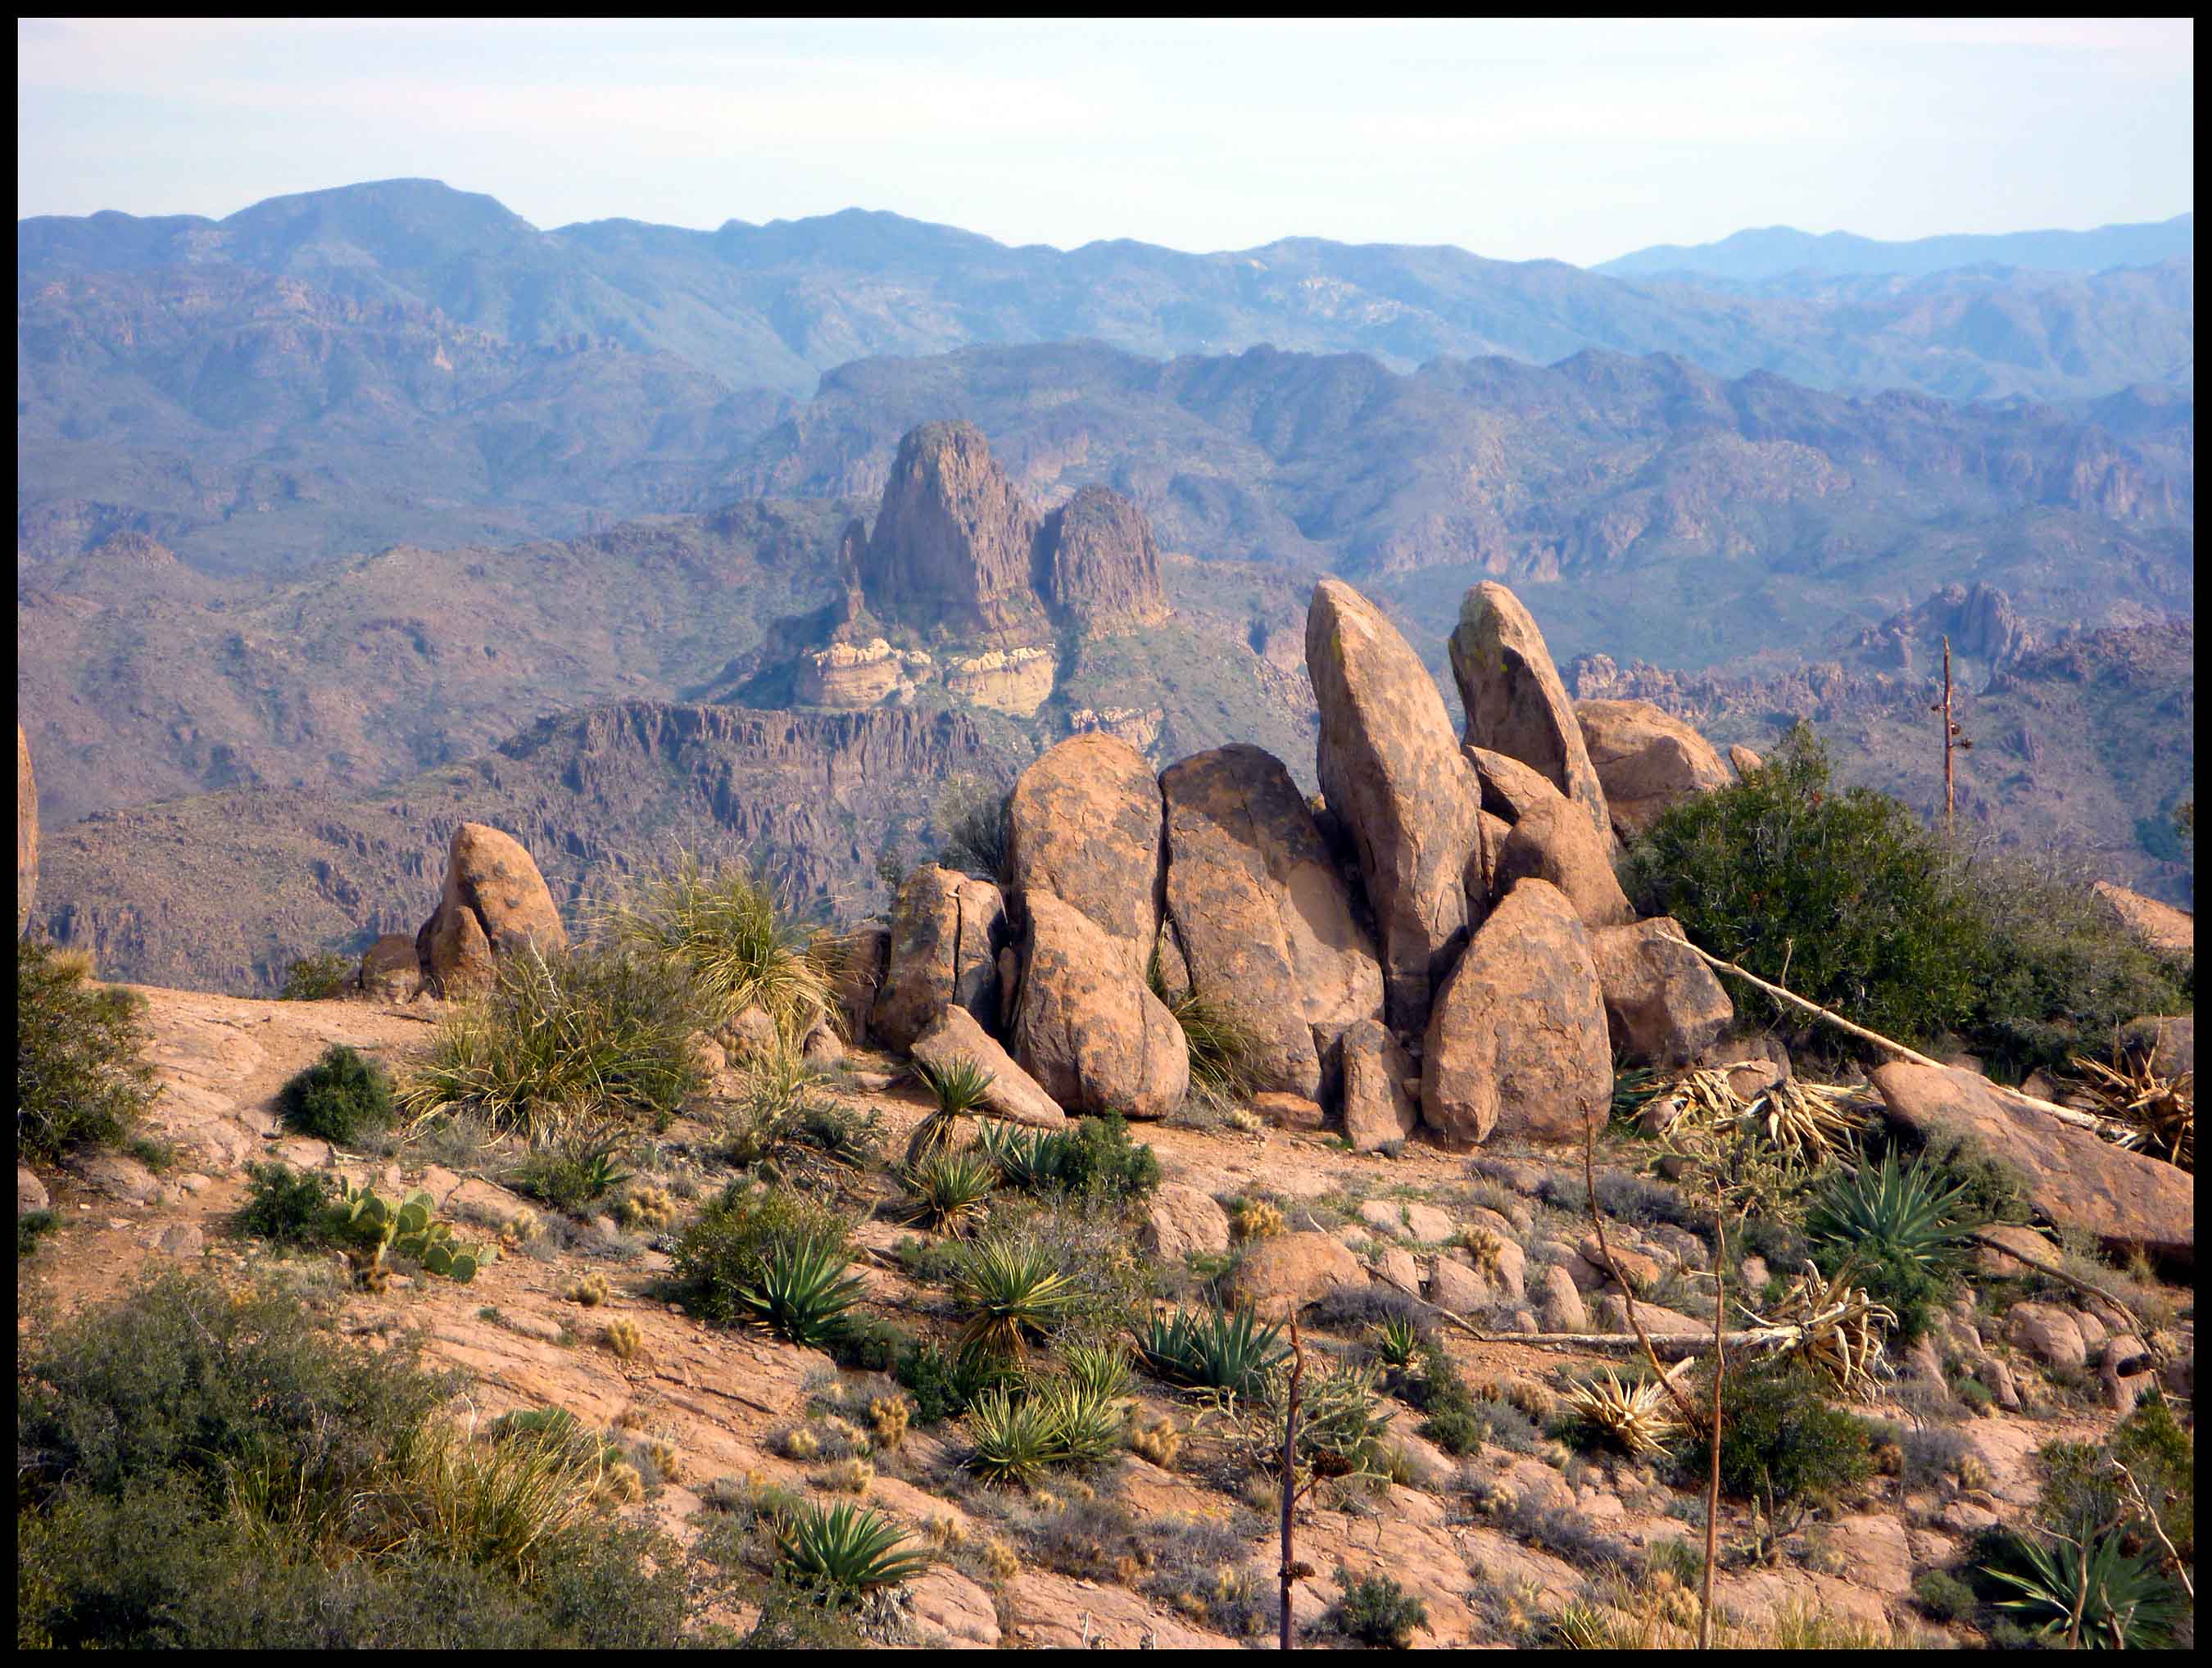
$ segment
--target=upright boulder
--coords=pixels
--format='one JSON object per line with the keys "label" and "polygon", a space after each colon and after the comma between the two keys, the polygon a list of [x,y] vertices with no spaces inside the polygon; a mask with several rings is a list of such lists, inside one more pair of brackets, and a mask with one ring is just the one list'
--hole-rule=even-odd
{"label": "upright boulder", "polygon": [[1641,833],[1668,807],[1692,795],[1730,785],[1734,777],[1711,746],[1692,727],[1648,703],[1632,700],[1583,700],[1574,703],[1588,752],[1601,782],[1616,833],[1625,841]]}
{"label": "upright boulder", "polygon": [[1149,521],[1135,502],[1107,487],[1086,484],[1066,503],[1045,516],[1038,542],[1036,588],[1054,618],[1095,631],[1109,631],[1158,622],[1169,613],[1160,579],[1158,549]]}
{"label": "upright boulder", "polygon": [[1123,946],[1086,914],[1042,890],[1024,893],[1028,939],[1012,1037],[1014,1059],[1055,1102],[1070,1112],[1099,1114],[1115,1110],[1138,1120],[1162,1117],[1181,1104],[1188,1088],[1188,1051],[1178,1021],[1146,987],[1140,970]]}
{"label": "upright boulder", "polygon": [[1438,994],[1428,1029],[1422,1067],[1422,1117],[1444,1144],[1465,1148],[1499,1134],[1538,1142],[1580,1139],[1587,1119],[1605,1117],[1613,1082],[1605,1012],[1588,933],[1564,894],[1541,880],[1523,880],[1515,886],[1478,930]]}
{"label": "upright boulder", "polygon": [[1017,904],[1024,906],[1030,892],[1044,892],[1080,911],[1124,949],[1140,976],[1159,933],[1162,891],[1163,806],[1158,780],[1151,767],[1127,742],[1094,730],[1073,736],[1048,750],[1020,775],[1009,803],[1010,867]]}
{"label": "upright boulder", "polygon": [[1449,643],[1449,658],[1467,714],[1466,742],[1520,760],[1542,775],[1583,813],[1601,840],[1610,844],[1612,831],[1604,788],[1586,751],[1582,731],[1540,632],[1528,612],[1509,588],[1487,581],[1467,592]]}
{"label": "upright boulder", "polygon": [[1378,931],[1389,1022],[1396,1028],[1417,1030],[1427,1023],[1435,985],[1450,968],[1482,900],[1468,898],[1468,876],[1480,874],[1480,789],[1453,737],[1437,685],[1402,636],[1356,589],[1328,579],[1316,585],[1308,614],[1306,647],[1309,673],[1319,709],[1317,774],[1328,807],[1352,836]]}
{"label": "upright boulder", "polygon": [[1634,913],[1613,868],[1613,841],[1599,834],[1581,809],[1555,793],[1549,802],[1533,806],[1513,825],[1492,868],[1491,883],[1495,896],[1506,896],[1519,880],[1540,879],[1559,888],[1590,928],[1615,926],[1634,920]]}
{"label": "upright boulder", "polygon": [[981,430],[966,422],[933,422],[912,429],[901,441],[858,576],[867,602],[878,616],[926,630],[940,626],[957,636],[1038,636],[1046,625],[1031,581],[1041,519],[992,456]]}
{"label": "upright boulder", "polygon": [[1475,770],[1480,788],[1483,808],[1510,825],[1533,808],[1565,797],[1555,785],[1531,766],[1504,754],[1475,746],[1463,747],[1463,756]]}
{"label": "upright boulder", "polygon": [[38,873],[39,835],[35,779],[26,735],[19,722],[18,734],[17,837],[18,897],[17,928],[19,937],[25,932],[34,907]]}
{"label": "upright boulder", "polygon": [[1419,1122],[1419,1108],[1405,1084],[1415,1075],[1410,1057],[1385,1026],[1374,1020],[1365,1020],[1346,1029],[1340,1040],[1344,1135],[1355,1153],[1371,1152],[1411,1135]]}
{"label": "upright boulder", "polygon": [[450,996],[490,984],[497,960],[533,946],[543,955],[566,950],[568,936],[542,874],[526,849],[512,837],[486,825],[464,821],[453,830],[439,906],[416,934],[416,958],[423,985],[433,995]]}
{"label": "upright boulder", "polygon": [[887,971],[891,928],[885,920],[869,920],[841,934],[824,930],[817,935],[812,947],[832,971],[832,995],[845,1020],[845,1033],[857,1044],[868,1041],[874,1003]]}
{"label": "upright boulder", "polygon": [[1674,1067],[1692,1062],[1719,1038],[1734,1017],[1732,1005],[1716,976],[1688,945],[1678,923],[1666,916],[1599,928],[1590,933],[1590,943],[1614,1050],[1639,1063]]}
{"label": "upright boulder", "polygon": [[906,875],[894,904],[882,983],[869,1009],[869,1028],[886,1049],[907,1050],[946,1007],[961,1007],[988,1028],[997,1024],[1000,995],[996,956],[1006,936],[1006,914],[1000,893],[994,884],[936,866],[922,866]]}
{"label": "upright boulder", "polygon": [[1194,989],[1232,1010],[1259,1038],[1258,1073],[1264,1088],[1318,1099],[1324,1058],[1346,1027],[1382,1012],[1382,980],[1371,940],[1353,918],[1350,898],[1296,785],[1282,762],[1260,748],[1238,744],[1187,758],[1161,774],[1167,831],[1166,901]]}

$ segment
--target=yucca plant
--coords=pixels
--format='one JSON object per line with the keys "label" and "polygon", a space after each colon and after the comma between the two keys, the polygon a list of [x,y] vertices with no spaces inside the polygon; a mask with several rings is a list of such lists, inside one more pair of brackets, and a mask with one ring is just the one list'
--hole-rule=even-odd
{"label": "yucca plant", "polygon": [[958,1119],[973,1113],[981,1104],[994,1081],[994,1074],[964,1056],[941,1066],[925,1061],[914,1062],[912,1070],[936,1102],[933,1110],[915,1129],[906,1151],[905,1166],[908,1171],[949,1146]]}
{"label": "yucca plant", "polygon": [[1014,1386],[1001,1385],[980,1394],[969,1405],[965,1420],[971,1451],[964,1464],[988,1485],[1030,1487],[1050,1468],[1069,1458],[1062,1421],[1048,1399]]}
{"label": "yucca plant", "polygon": [[940,1152],[928,1158],[907,1173],[905,1183],[915,1200],[916,1210],[927,1226],[957,1236],[963,1235],[985,1214],[985,1202],[997,1180],[998,1172],[985,1155],[973,1149],[962,1152]]}
{"label": "yucca plant", "polygon": [[1422,1338],[1419,1329],[1411,1319],[1394,1316],[1378,1324],[1370,1334],[1370,1348],[1377,1361],[1395,1373],[1409,1370],[1422,1355]]}
{"label": "yucca plant", "polygon": [[1072,1342],[1061,1351],[1068,1378],[1085,1386],[1089,1392],[1106,1401],[1115,1401],[1128,1394],[1131,1379],[1128,1354],[1119,1342],[1112,1341],[1096,1343]]}
{"label": "yucca plant", "polygon": [[1006,1185],[1025,1192],[1036,1192],[1052,1181],[1045,1132],[1026,1129],[1002,1120],[985,1119],[979,1122],[976,1132],[976,1148],[991,1162]]}
{"label": "yucca plant", "polygon": [[1626,1385],[1609,1368],[1600,1376],[1566,1392],[1562,1406],[1566,1413],[1633,1458],[1659,1452],[1675,1427],[1663,1388],[1656,1380]]}
{"label": "yucca plant", "polygon": [[905,1533],[878,1513],[849,1501],[827,1509],[814,1502],[803,1502],[778,1514],[772,1523],[779,1566],[789,1580],[817,1591],[825,1601],[835,1605],[860,1600],[876,1590],[900,1586],[922,1573],[933,1561],[927,1551],[908,1547]]}
{"label": "yucca plant", "polygon": [[1046,1381],[1032,1391],[1032,1398],[1044,1404],[1054,1426],[1064,1463],[1082,1468],[1105,1464],[1120,1451],[1125,1422],[1124,1411],[1115,1397],[1103,1392],[1094,1385],[1071,1376]]}
{"label": "yucca plant", "polygon": [[1073,1282],[1055,1265],[1052,1253],[1042,1245],[998,1237],[966,1246],[954,1276],[954,1295],[971,1313],[961,1336],[963,1342],[976,1342],[1003,1354],[1019,1354],[1030,1336],[1041,1333],[1072,1309],[1079,1294]]}
{"label": "yucca plant", "polygon": [[1226,1312],[1216,1306],[1199,1316],[1187,1309],[1170,1314],[1157,1310],[1133,1336],[1139,1356],[1156,1376],[1174,1384],[1249,1397],[1261,1390],[1266,1373],[1290,1355],[1278,1324],[1261,1324],[1249,1306]]}
{"label": "yucca plant", "polygon": [[828,971],[809,952],[802,933],[787,922],[768,880],[740,867],[707,870],[694,853],[682,853],[672,867],[634,878],[604,910],[599,929],[610,941],[635,954],[678,968],[703,1000],[716,1024],[726,1024],[750,1006],[762,1008],[787,1041],[795,1044],[835,1007]]}
{"label": "yucca plant", "polygon": [[2018,1612],[2037,1625],[2038,1636],[2070,1648],[2154,1648],[2170,1642],[2173,1624],[2185,1613],[2181,1593],[2147,1554],[2130,1555],[2122,1549],[2122,1531],[2116,1527],[2094,1532],[2086,1525],[2078,1537],[2052,1533],[2048,1543],[2016,1538],[2017,1551],[2027,1568],[2025,1574],[1997,1567],[1984,1567],[1987,1575],[2020,1591],[2021,1597],[1999,1601],[1999,1607]]}
{"label": "yucca plant", "polygon": [[1863,1164],[1832,1179],[1814,1195],[1808,1219],[1808,1235],[1815,1241],[1863,1256],[1875,1246],[1933,1275],[1949,1265],[1975,1223],[1962,1202],[1968,1190],[1964,1183],[1945,1187],[1940,1170],[1923,1158],[1901,1167],[1893,1148],[1877,1168]]}
{"label": "yucca plant", "polygon": [[775,1245],[764,1253],[759,1279],[733,1294],[738,1306],[764,1324],[796,1344],[812,1346],[827,1343],[840,1332],[844,1317],[865,1288],[863,1281],[848,1275],[850,1260],[838,1247],[809,1238]]}
{"label": "yucca plant", "polygon": [[1748,1312],[1755,1325],[1788,1329],[1794,1336],[1783,1344],[1783,1357],[1803,1360],[1824,1375],[1837,1389],[1848,1394],[1872,1394],[1878,1378],[1889,1371],[1883,1359],[1881,1328],[1897,1324],[1897,1314],[1849,1281],[1847,1269],[1832,1277],[1822,1277],[1816,1264],[1808,1261],[1806,1271],[1794,1277],[1782,1302],[1768,1316]]}

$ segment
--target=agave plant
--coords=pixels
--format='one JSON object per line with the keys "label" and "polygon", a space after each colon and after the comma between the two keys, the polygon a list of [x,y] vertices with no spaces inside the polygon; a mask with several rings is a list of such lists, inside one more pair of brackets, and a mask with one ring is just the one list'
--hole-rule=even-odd
{"label": "agave plant", "polygon": [[1832,1245],[1847,1253],[1872,1245],[1932,1273],[1947,1265],[1975,1226],[1961,1202],[1968,1189],[1962,1184],[1944,1189],[1939,1170],[1923,1158],[1900,1167],[1893,1148],[1876,1168],[1863,1164],[1830,1182],[1815,1195],[1808,1221],[1808,1234],[1817,1243]]}
{"label": "agave plant", "polygon": [[1563,1400],[1564,1411],[1614,1443],[1632,1458],[1659,1452],[1674,1428],[1662,1386],[1656,1381],[1625,1385],[1609,1368],[1602,1375],[1570,1391]]}
{"label": "agave plant", "polygon": [[2147,1555],[2125,1554],[2118,1528],[2093,1533],[2085,1527],[2079,1537],[2054,1534],[2048,1543],[2022,1539],[2015,1543],[2028,1569],[2026,1574],[1985,1566],[1986,1574],[2020,1591],[2021,1597],[1999,1601],[1999,1605],[2039,1622],[2038,1635],[2072,1648],[2147,1648],[2168,1643],[2173,1624],[2185,1613],[2181,1593]]}
{"label": "agave plant", "polygon": [[1281,1341],[1281,1327],[1273,1322],[1262,1325],[1249,1306],[1226,1312],[1217,1306],[1199,1316],[1186,1309],[1170,1314],[1156,1311],[1133,1336],[1138,1354],[1154,1375],[1172,1383],[1248,1397],[1261,1391],[1267,1373],[1289,1357],[1289,1348]]}
{"label": "agave plant", "polygon": [[1008,1186],[1026,1192],[1037,1192],[1052,1180],[1046,1134],[1000,1120],[986,1119],[978,1123],[976,1148],[988,1160]]}
{"label": "agave plant", "polygon": [[815,1502],[803,1502],[780,1513],[772,1523],[779,1564],[789,1579],[818,1590],[833,1604],[857,1600],[878,1589],[902,1585],[928,1568],[933,1560],[926,1551],[907,1548],[905,1534],[878,1513],[848,1502],[826,1509]]}
{"label": "agave plant", "polygon": [[844,1316],[864,1290],[864,1281],[848,1275],[849,1260],[837,1247],[806,1238],[775,1245],[766,1252],[757,1281],[734,1292],[738,1305],[762,1323],[796,1344],[812,1346],[828,1342],[838,1333]]}
{"label": "agave plant", "polygon": [[1097,1397],[1111,1403],[1127,1395],[1131,1381],[1128,1355],[1118,1341],[1097,1343],[1070,1342],[1062,1353],[1068,1377]]}
{"label": "agave plant", "polygon": [[1369,1344],[1376,1360],[1395,1373],[1410,1369],[1421,1354],[1422,1341],[1419,1328],[1408,1318],[1393,1316],[1376,1325],[1370,1334]]}
{"label": "agave plant", "polygon": [[905,1183],[915,1199],[916,1209],[927,1226],[959,1237],[983,1216],[985,1202],[998,1178],[996,1167],[979,1151],[963,1152],[938,1152],[908,1173]]}
{"label": "agave plant", "polygon": [[941,1066],[921,1061],[914,1062],[913,1071],[934,1099],[935,1107],[915,1130],[905,1154],[905,1168],[910,1171],[949,1145],[958,1119],[973,1113],[982,1103],[995,1081],[994,1074],[963,1056]]}
{"label": "agave plant", "polygon": [[1850,1146],[1856,1127],[1846,1112],[1838,1090],[1788,1076],[1755,1099],[1747,1110],[1746,1117],[1764,1137],[1768,1145],[1784,1158],[1808,1165],[1820,1164]]}
{"label": "agave plant", "polygon": [[984,1240],[966,1247],[955,1275],[954,1293],[963,1306],[973,1312],[961,1335],[963,1342],[976,1342],[1003,1354],[1021,1352],[1030,1336],[1041,1333],[1066,1313],[1077,1300],[1077,1290],[1044,1246],[1000,1237]]}
{"label": "agave plant", "polygon": [[1783,1355],[1806,1361],[1845,1393],[1871,1394],[1877,1379],[1888,1372],[1883,1355],[1881,1329],[1897,1325],[1896,1312],[1872,1299],[1864,1288],[1850,1283],[1848,1265],[1833,1278],[1821,1276],[1817,1265],[1808,1261],[1805,1271],[1794,1278],[1784,1299],[1770,1316],[1745,1311],[1757,1326],[1785,1329],[1792,1335],[1782,1348]]}

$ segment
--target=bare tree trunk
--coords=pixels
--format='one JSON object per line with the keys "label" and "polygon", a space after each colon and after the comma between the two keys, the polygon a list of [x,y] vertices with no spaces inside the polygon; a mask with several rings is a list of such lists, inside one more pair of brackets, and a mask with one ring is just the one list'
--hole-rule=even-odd
{"label": "bare tree trunk", "polygon": [[1723,1385],[1725,1370],[1724,1336],[1726,1245],[1723,1202],[1716,1177],[1715,1316],[1713,1336],[1714,1366],[1706,1530],[1700,1610],[1698,1649],[1711,1650],[1714,1581],[1717,1556],[1717,1522],[1720,1488]]}
{"label": "bare tree trunk", "polygon": [[1304,1373],[1305,1365],[1296,1311],[1291,1317],[1291,1340],[1294,1363],[1289,1384],[1281,1474],[1280,1583],[1279,1648],[1285,1652],[1292,1648],[1291,1593],[1297,1575],[1293,1546],[1293,1515],[1296,1500],[1295,1446]]}
{"label": "bare tree trunk", "polygon": [[1634,1295],[1630,1283],[1613,1258],[1603,1227],[1602,1215],[1595,1195],[1595,1117],[1585,1117],[1585,1174],[1587,1202],[1599,1248],[1610,1273],[1622,1291],[1627,1319],[1652,1368],[1693,1430],[1699,1422],[1701,1415],[1685,1395],[1672,1382],[1670,1376],[1661,1367],[1657,1354],[1637,1312]]}

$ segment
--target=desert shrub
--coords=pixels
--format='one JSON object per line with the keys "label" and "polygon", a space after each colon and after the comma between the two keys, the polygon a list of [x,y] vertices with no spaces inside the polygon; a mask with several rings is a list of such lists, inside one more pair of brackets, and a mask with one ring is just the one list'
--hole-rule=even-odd
{"label": "desert shrub", "polygon": [[979,1128],[979,1144],[1007,1186],[1026,1192],[1119,1199],[1138,1198],[1149,1195],[1158,1184],[1161,1168],[1151,1146],[1132,1141],[1126,1119],[1115,1113],[1079,1119],[1066,1130],[1038,1132],[988,1119]]}
{"label": "desert shrub", "polygon": [[858,1294],[846,1276],[850,1259],[850,1225],[835,1212],[794,1192],[733,1183],[689,1224],[672,1253],[673,1272],[690,1312],[720,1326],[763,1321],[776,1328],[796,1325],[812,1335],[802,1342],[828,1341]]}
{"label": "desert shrub", "polygon": [[2148,1397],[2100,1443],[2052,1441],[2038,1456],[2045,1479],[2037,1515],[2045,1525],[2070,1532],[2113,1521],[2139,1524],[2140,1515],[2130,1502],[2111,1462],[2116,1458],[2127,1466],[2182,1558],[2193,1560],[2193,1435],[2176,1418],[2161,1395]]}
{"label": "desert shrub", "polygon": [[[1806,1367],[1732,1371],[1723,1385],[1720,1466],[1722,1486],[1730,1495],[1775,1507],[1808,1505],[1834,1499],[1863,1482],[1874,1470],[1867,1423],[1826,1403],[1819,1378]],[[1702,1477],[1705,1450],[1700,1443],[1695,1468]]]}
{"label": "desert shrub", "polygon": [[278,999],[287,1001],[326,1001],[344,996],[352,983],[354,963],[347,958],[333,953],[319,953],[293,962],[288,966]]}
{"label": "desert shrub", "polygon": [[610,942],[643,961],[665,970],[696,993],[714,1029],[751,1006],[768,1014],[782,1038],[795,1046],[817,1020],[831,1015],[836,1007],[826,968],[809,953],[804,929],[787,920],[766,880],[738,867],[707,871],[694,854],[684,853],[672,867],[634,878],[607,908],[601,928]]}
{"label": "desert shrub", "polygon": [[318,1172],[295,1172],[279,1161],[248,1164],[248,1198],[239,1216],[240,1227],[247,1233],[282,1245],[308,1245],[322,1243],[328,1236],[327,1214],[331,1201],[326,1178]]}
{"label": "desert shrub", "polygon": [[538,1136],[574,1105],[590,1105],[662,1129],[702,1083],[702,1072],[690,1040],[702,1018],[682,971],[667,963],[620,954],[579,951],[547,959],[532,953],[503,959],[490,991],[463,1007],[438,1028],[427,1061],[401,1092],[402,1105],[419,1118],[465,1108],[483,1113],[495,1128],[522,1128]]}
{"label": "desert shrub", "polygon": [[127,1139],[155,1093],[152,1070],[141,1057],[146,1040],[143,1000],[131,991],[91,983],[89,959],[33,941],[17,941],[18,996],[17,1155],[19,1162],[51,1162],[81,1147],[118,1148]]}
{"label": "desert shrub", "polygon": [[633,1178],[622,1166],[634,1139],[634,1130],[619,1117],[571,1115],[550,1118],[544,1143],[526,1155],[507,1181],[515,1189],[562,1210],[579,1211]]}
{"label": "desert shrub", "polygon": [[34,1255],[41,1239],[59,1227],[58,1215],[50,1208],[21,1213],[18,1217],[18,1261]]}
{"label": "desert shrub", "polygon": [[1980,1226],[1974,1185],[1935,1155],[1926,1154],[1902,1166],[1893,1148],[1876,1164],[1870,1160],[1829,1173],[1808,1203],[1807,1233],[1814,1244],[1839,1264],[1848,1263],[1852,1276],[1875,1300],[1896,1312],[1899,1340],[1909,1342],[1924,1332],[1957,1273],[1967,1233]]}
{"label": "desert shrub", "polygon": [[1360,1643],[1375,1648],[1407,1649],[1414,1631],[1427,1625],[1428,1613],[1425,1602],[1408,1593],[1395,1581],[1378,1572],[1356,1580],[1340,1568],[1337,1576],[1342,1593],[1328,1615],[1328,1624]]}
{"label": "desert shrub", "polygon": [[288,1124],[299,1132],[340,1145],[353,1145],[362,1135],[387,1128],[396,1117],[391,1082],[384,1069],[347,1044],[335,1044],[313,1064],[295,1075],[280,1092],[279,1106]]}
{"label": "desert shrub", "polygon": [[1948,1571],[1930,1569],[1919,1575],[1913,1583],[1914,1595],[1923,1610],[1936,1620],[1949,1622],[1970,1621],[1978,1605],[1978,1598],[1971,1584]]}
{"label": "desert shrub", "polygon": [[1007,874],[1011,852],[1010,793],[980,778],[963,776],[950,780],[932,807],[930,824],[937,845],[937,861],[940,865],[982,880],[1000,880]]}
{"label": "desert shrub", "polygon": [[915,1421],[927,1428],[960,1415],[988,1391],[1018,1381],[1020,1371],[1010,1360],[977,1344],[948,1349],[933,1340],[903,1348],[893,1369],[899,1384],[914,1397]]}
{"label": "desert shrub", "polygon": [[744,1074],[741,1089],[724,1125],[722,1155],[734,1167],[750,1169],[766,1178],[779,1181],[836,1168],[848,1169],[866,1163],[876,1154],[878,1115],[857,1112],[820,1092],[821,1074],[796,1048],[781,1047],[756,1062]]}
{"label": "desert shrub", "polygon": [[617,1525],[592,1502],[596,1463],[563,1444],[470,1442],[446,1414],[453,1384],[422,1369],[415,1342],[379,1348],[333,1337],[297,1300],[262,1288],[228,1291],[204,1278],[171,1273],[66,1323],[26,1361],[19,1407],[19,1643],[119,1647],[672,1646],[684,1635],[691,1598],[655,1575],[676,1553],[661,1537]]}

